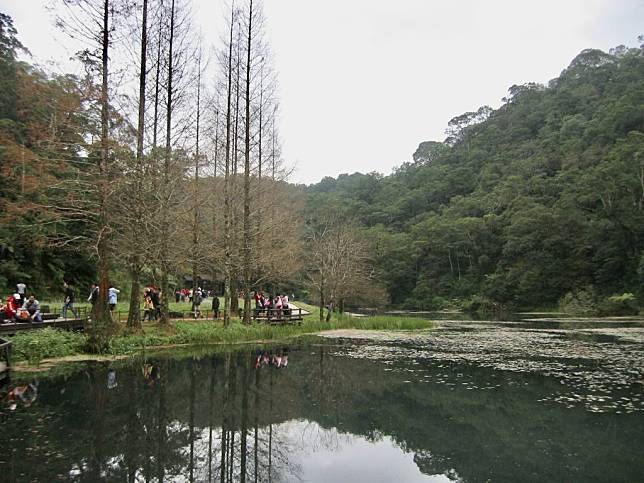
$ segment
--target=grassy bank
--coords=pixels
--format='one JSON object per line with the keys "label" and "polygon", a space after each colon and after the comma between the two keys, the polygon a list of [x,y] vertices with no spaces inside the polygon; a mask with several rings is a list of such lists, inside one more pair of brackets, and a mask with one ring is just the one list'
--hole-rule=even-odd
{"label": "grassy bank", "polygon": [[[109,348],[106,353],[112,355],[126,355],[157,347],[183,345],[231,344],[255,341],[280,341],[300,335],[339,329],[378,330],[419,330],[433,328],[432,322],[418,318],[391,316],[383,316],[355,318],[347,316],[336,316],[328,323],[319,321],[319,312],[315,312],[313,307],[297,304],[311,310],[312,314],[306,317],[301,325],[270,325],[263,323],[255,323],[245,326],[235,319],[228,328],[224,328],[221,321],[172,321],[167,328],[153,324],[145,325],[141,332],[132,334],[122,333],[111,339]],[[19,333],[12,338],[14,360],[36,364],[43,359],[61,357],[83,353],[87,344],[86,335],[48,328],[42,330]]]}

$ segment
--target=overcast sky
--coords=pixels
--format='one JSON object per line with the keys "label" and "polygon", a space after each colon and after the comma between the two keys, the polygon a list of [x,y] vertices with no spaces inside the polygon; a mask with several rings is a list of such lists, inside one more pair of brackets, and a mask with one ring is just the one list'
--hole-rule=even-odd
{"label": "overcast sky", "polygon": [[[290,181],[310,183],[342,173],[377,171],[387,175],[393,167],[409,160],[417,145],[424,140],[443,140],[445,127],[450,118],[486,104],[497,108],[510,85],[535,81],[546,82],[559,74],[579,51],[591,47],[606,50],[620,44],[637,45],[637,36],[644,33],[644,0],[439,0],[264,0],[267,25],[279,74],[281,105],[281,131],[285,160],[297,168]],[[49,61],[64,63],[71,54],[44,7],[48,0],[0,0],[0,11],[12,16],[22,42],[30,49],[36,61],[44,65]],[[223,3],[217,0],[193,0],[195,15],[206,39],[214,44],[221,34]]]}

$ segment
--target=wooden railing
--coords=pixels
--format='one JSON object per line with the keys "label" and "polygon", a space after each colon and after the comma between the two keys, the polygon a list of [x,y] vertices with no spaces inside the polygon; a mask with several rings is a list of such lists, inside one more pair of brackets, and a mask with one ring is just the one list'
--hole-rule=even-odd
{"label": "wooden railing", "polygon": [[[10,367],[11,357],[11,353],[12,343],[0,337],[0,367],[4,366],[5,370]],[[0,371],[1,373],[5,371]]]}
{"label": "wooden railing", "polygon": [[[215,311],[209,309],[204,310],[199,310],[197,318],[195,315],[195,311],[187,310],[180,311],[174,310],[169,310],[169,319],[188,319],[192,318],[209,319],[217,319],[223,317],[223,311],[219,309],[215,317]],[[128,320],[129,311],[114,311],[112,314],[115,321],[124,323]],[[142,321],[145,315],[145,311],[141,309],[140,315]]]}
{"label": "wooden railing", "polygon": [[[251,312],[253,320],[263,321],[267,321],[272,323],[298,321],[303,320],[304,311],[300,308],[278,309],[257,309],[253,308]],[[214,311],[210,309],[202,310],[196,316],[195,311],[187,310],[183,311],[169,310],[169,319],[194,319],[196,318],[210,320],[217,320],[223,318],[223,310]],[[129,311],[114,311],[113,316],[114,320],[120,323],[125,323],[128,317]],[[231,311],[231,317],[243,318],[243,308],[239,308],[238,313],[234,314]],[[145,312],[141,310],[141,321],[143,319]]]}
{"label": "wooden railing", "polygon": [[286,323],[302,321],[303,319],[303,312],[301,308],[275,309],[263,309],[255,308],[253,315],[253,319],[256,320],[266,321],[270,323]]}
{"label": "wooden railing", "polygon": [[[41,311],[42,316],[44,321],[49,320],[53,320],[63,318],[62,312],[62,308],[56,308],[52,309],[48,306],[42,306],[48,310],[46,311]],[[65,319],[86,319],[88,316],[91,309],[87,307],[75,307],[74,309],[79,316],[75,318],[73,312],[68,308]]]}

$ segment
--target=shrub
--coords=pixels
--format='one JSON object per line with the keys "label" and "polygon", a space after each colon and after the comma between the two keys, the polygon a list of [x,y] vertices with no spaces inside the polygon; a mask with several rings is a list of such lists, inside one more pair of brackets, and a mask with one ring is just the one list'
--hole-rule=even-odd
{"label": "shrub", "polygon": [[617,316],[624,315],[637,315],[639,310],[637,300],[634,294],[630,293],[625,293],[621,295],[614,295],[607,298],[602,301],[599,307],[599,311],[601,315],[613,315]]}
{"label": "shrub", "polygon": [[470,299],[462,301],[460,308],[464,311],[470,313],[480,313],[485,314],[496,313],[500,310],[499,304],[483,296],[478,295],[473,295]]}
{"label": "shrub", "polygon": [[85,346],[87,340],[85,336],[78,333],[48,327],[43,329],[21,332],[11,337],[13,354],[19,360],[26,360],[32,363],[36,363],[46,358],[61,357],[76,354],[82,351]]}
{"label": "shrub", "polygon": [[591,286],[568,293],[560,300],[560,308],[562,312],[572,315],[590,316],[598,314],[597,297],[594,288]]}

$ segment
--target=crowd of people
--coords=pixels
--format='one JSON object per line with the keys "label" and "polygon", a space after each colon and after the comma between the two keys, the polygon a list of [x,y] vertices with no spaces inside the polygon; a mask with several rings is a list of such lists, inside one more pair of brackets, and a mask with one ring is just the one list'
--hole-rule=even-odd
{"label": "crowd of people", "polygon": [[[16,285],[15,293],[11,295],[4,301],[0,300],[0,323],[17,322],[43,322],[40,303],[33,293],[27,298],[27,285],[21,282]],[[291,315],[288,294],[265,295],[263,291],[257,289],[253,294],[255,305],[255,318],[266,318],[270,320],[278,320]],[[205,299],[212,296],[212,304],[211,309],[216,320],[220,315],[220,300],[215,291],[198,287],[193,289],[183,288],[177,288],[174,292],[176,302],[190,302],[192,315],[196,318],[202,317],[201,306]],[[154,285],[149,285],[144,288],[142,298],[143,321],[155,321],[160,319],[162,308],[162,291]],[[79,318],[79,310],[75,307],[76,299],[76,291],[71,283],[64,282],[62,286],[64,297],[61,313],[62,317],[66,319],[71,314],[75,318]],[[114,314],[117,307],[120,290],[113,285],[109,285],[107,297],[110,313]],[[93,283],[86,300],[91,306],[92,314],[99,299],[99,283]],[[244,293],[238,295],[243,298]]]}
{"label": "crowd of people", "polygon": [[289,304],[289,297],[285,294],[281,294],[265,296],[262,290],[254,293],[255,303],[255,318],[265,316],[270,319],[280,319],[284,316],[290,316],[291,310]]}
{"label": "crowd of people", "polygon": [[199,296],[202,300],[206,298],[216,296],[215,290],[208,290],[198,287],[195,289],[191,289],[185,288],[179,289],[178,287],[175,291],[175,303],[186,302],[193,302],[195,296]]}
{"label": "crowd of people", "polygon": [[28,297],[26,295],[27,291],[25,283],[18,283],[14,294],[10,295],[5,301],[0,300],[0,323],[21,322],[42,322],[42,317],[40,303],[33,294]]}
{"label": "crowd of people", "polygon": [[[26,296],[27,290],[27,285],[21,282],[16,285],[15,293],[7,297],[6,301],[0,300],[0,323],[43,322],[43,316],[40,303],[32,293],[29,297]],[[67,319],[70,311],[74,318],[79,318],[79,310],[75,308],[76,298],[76,292],[73,286],[67,282],[63,282],[63,287],[64,299],[61,312],[62,317]],[[117,306],[119,289],[110,284],[108,291],[108,301],[110,312],[114,312]],[[90,290],[87,300],[93,307],[97,303],[99,294],[99,287],[97,283],[93,283]]]}

